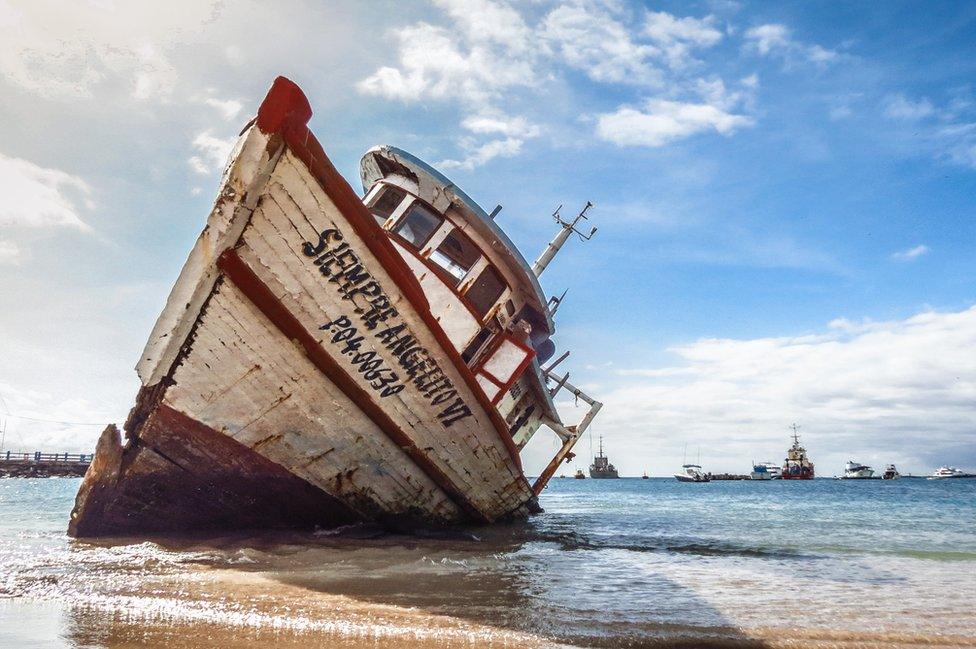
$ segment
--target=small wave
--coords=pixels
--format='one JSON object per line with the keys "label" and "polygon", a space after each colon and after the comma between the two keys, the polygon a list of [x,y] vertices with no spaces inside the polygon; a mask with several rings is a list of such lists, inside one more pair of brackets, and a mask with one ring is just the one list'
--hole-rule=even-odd
{"label": "small wave", "polygon": [[535,540],[556,543],[564,550],[621,550],[638,552],[691,554],[705,556],[731,556],[776,559],[803,559],[820,558],[820,555],[788,548],[756,545],[744,545],[726,541],[706,539],[670,538],[638,538],[616,537],[604,539],[588,537],[576,532],[569,531],[554,533],[539,533]]}

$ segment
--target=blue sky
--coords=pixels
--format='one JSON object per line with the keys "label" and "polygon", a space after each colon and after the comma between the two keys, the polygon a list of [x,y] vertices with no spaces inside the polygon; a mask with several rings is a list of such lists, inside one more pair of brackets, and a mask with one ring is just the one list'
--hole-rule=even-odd
{"label": "blue sky", "polygon": [[[229,145],[276,75],[288,75],[304,88],[313,106],[312,128],[345,176],[355,182],[359,155],[377,142],[398,145],[437,165],[487,208],[504,204],[499,222],[531,260],[555,230],[549,215],[559,203],[569,216],[590,199],[597,238],[571,243],[542,279],[547,292],[570,291],[558,318],[558,347],[572,350],[571,376],[608,404],[595,425],[622,471],[670,474],[686,445],[701,446],[705,468],[745,472],[751,459],[782,459],[790,422],[798,421],[821,474],[837,474],[848,457],[919,473],[948,462],[976,469],[976,310],[973,199],[976,194],[976,4],[966,3],[528,2],[441,0],[429,3],[282,3],[274,8],[238,1],[160,5],[0,3],[0,191],[0,392],[7,407],[8,447],[90,449],[99,427],[33,421],[25,417],[83,423],[123,419],[138,386],[132,366],[207,213]],[[526,453],[531,471],[556,444],[541,434]]]}

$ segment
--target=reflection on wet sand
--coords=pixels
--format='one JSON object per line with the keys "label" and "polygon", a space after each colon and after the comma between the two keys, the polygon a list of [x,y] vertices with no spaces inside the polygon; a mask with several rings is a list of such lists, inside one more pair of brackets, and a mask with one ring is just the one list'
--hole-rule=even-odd
{"label": "reflection on wet sand", "polygon": [[[913,498],[871,496],[852,508],[850,493],[831,494],[838,484],[813,484],[819,499],[791,492],[749,492],[755,485],[732,484],[710,497],[685,495],[669,482],[622,481],[605,494],[592,485],[567,484],[548,493],[547,512],[522,525],[439,532],[416,530],[410,535],[363,525],[328,534],[265,534],[199,539],[72,541],[63,532],[73,492],[71,482],[25,481],[0,485],[0,552],[6,572],[0,574],[0,646],[33,647],[225,646],[450,647],[514,647],[586,646],[605,647],[972,647],[976,632],[970,577],[976,556],[970,532],[944,520],[972,520],[969,492],[945,495],[929,485],[900,487]],[[830,545],[814,529],[798,532],[781,521],[782,498],[800,499],[832,520]],[[887,514],[869,543],[864,542],[865,511],[881,503]],[[891,514],[910,504],[912,528],[890,529]],[[755,535],[755,522],[769,516],[766,535]]]}
{"label": "reflection on wet sand", "polygon": [[[559,574],[555,564],[524,545],[540,542],[528,528],[477,530],[483,537],[474,541],[469,535],[432,537],[379,536],[353,528],[341,536],[259,536],[200,540],[158,541],[166,550],[185,558],[180,571],[143,575],[138,582],[115,581],[109,592],[89,592],[83,605],[70,608],[68,636],[75,645],[125,646],[148,641],[188,647],[220,645],[224,639],[240,646],[274,643],[277,647],[327,641],[332,647],[403,646],[430,647],[477,646],[585,646],[764,647],[765,643],[723,623],[719,614],[688,590],[655,577],[638,577],[634,588],[656,591],[716,624],[695,627],[650,622],[635,624],[632,614],[615,615],[599,609],[575,587],[581,575]],[[605,596],[609,602],[619,596],[608,583]],[[650,615],[656,602],[644,601]]]}

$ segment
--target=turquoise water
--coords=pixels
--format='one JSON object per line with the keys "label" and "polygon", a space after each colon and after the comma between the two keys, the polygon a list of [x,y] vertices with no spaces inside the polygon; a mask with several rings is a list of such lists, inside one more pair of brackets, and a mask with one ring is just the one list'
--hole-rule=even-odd
{"label": "turquoise water", "polygon": [[[324,629],[348,640],[368,632],[355,614],[424,639],[428,623],[386,619],[401,610],[464,621],[463,628],[433,633],[427,640],[446,646],[476,640],[511,645],[510,633],[580,646],[663,645],[692,637],[693,645],[770,646],[785,638],[805,646],[874,646],[919,645],[935,639],[947,646],[976,646],[976,480],[749,482],[679,483],[671,479],[553,480],[540,501],[546,511],[525,524],[410,537],[384,534],[367,525],[332,533],[152,542],[137,540],[91,543],[68,540],[63,531],[79,480],[0,480],[0,611],[49,621],[43,625],[63,646],[98,645],[107,615],[115,626],[192,622],[256,628],[269,624],[299,632]],[[0,625],[0,639],[22,645],[30,629]],[[344,612],[350,601],[370,611]]]}

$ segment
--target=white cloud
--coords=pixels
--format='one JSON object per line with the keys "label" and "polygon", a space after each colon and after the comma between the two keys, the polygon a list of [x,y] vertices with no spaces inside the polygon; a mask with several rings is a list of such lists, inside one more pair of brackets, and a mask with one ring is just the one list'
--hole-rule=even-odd
{"label": "white cloud", "polygon": [[[438,2],[454,20],[454,30],[421,22],[394,30],[394,36],[399,42],[398,51],[399,67],[384,66],[358,84],[359,92],[407,102],[429,99],[457,99],[470,104],[486,102],[505,88],[532,85],[536,78],[529,30],[517,13],[506,5],[485,0]],[[470,13],[473,6],[481,13]]]}
{"label": "white cloud", "polygon": [[596,132],[598,137],[620,146],[640,146],[657,147],[707,131],[714,131],[724,135],[730,135],[740,128],[753,125],[755,121],[751,117],[731,113],[721,107],[707,103],[695,103],[656,99],[646,100],[642,110],[629,107],[621,107],[617,111],[598,115]]}
{"label": "white cloud", "polygon": [[787,48],[791,42],[791,32],[785,25],[779,24],[766,24],[748,29],[745,34],[747,40],[751,42],[760,55],[767,55],[776,50]]}
{"label": "white cloud", "polygon": [[919,120],[932,115],[935,113],[935,109],[931,102],[927,99],[923,98],[917,101],[913,101],[901,95],[894,95],[887,98],[884,112],[887,117],[895,119],[911,121]]}
{"label": "white cloud", "polygon": [[853,113],[852,109],[847,104],[832,107],[829,112],[829,116],[832,121],[837,121],[845,119],[851,116]]}
{"label": "white cloud", "polygon": [[243,104],[239,101],[235,100],[220,100],[213,98],[208,98],[204,100],[205,104],[214,108],[228,121],[235,119],[243,108]]}
{"label": "white cloud", "polygon": [[11,241],[0,239],[0,265],[19,265],[22,256],[22,252],[18,245]]}
{"label": "white cloud", "polygon": [[209,130],[197,135],[192,144],[194,148],[198,151],[198,155],[192,156],[188,161],[192,169],[203,176],[224,168],[233,149],[236,139],[232,137],[224,139],[213,136]]}
{"label": "white cloud", "polygon": [[891,255],[892,259],[899,261],[912,261],[930,252],[930,248],[925,245],[919,245],[910,249],[894,253]]}
{"label": "white cloud", "polygon": [[531,123],[523,116],[510,117],[497,113],[488,113],[466,117],[460,125],[465,129],[474,133],[485,134],[499,134],[507,136],[524,137],[534,137],[539,135],[541,129],[536,125]]}
{"label": "white cloud", "polygon": [[749,28],[745,33],[746,47],[763,56],[775,56],[783,59],[788,63],[801,60],[823,67],[840,59],[839,53],[816,44],[809,45],[793,38],[792,30],[783,24],[771,23]]}
{"label": "white cloud", "polygon": [[3,199],[0,203],[0,226],[13,226],[34,228],[65,227],[86,231],[91,230],[79,214],[79,209],[76,204],[79,200],[88,208],[94,207],[90,200],[91,189],[85,181],[78,177],[56,169],[45,168],[25,160],[0,155],[0,195]]}
{"label": "white cloud", "polygon": [[713,46],[721,40],[723,35],[721,31],[715,27],[715,16],[707,16],[701,19],[690,17],[678,18],[666,12],[648,12],[645,20],[644,33],[665,52],[669,65],[674,68],[683,67],[694,61],[689,54],[694,47],[706,48]]}
{"label": "white cloud", "polygon": [[482,144],[476,144],[472,141],[462,141],[462,147],[466,152],[465,157],[459,160],[449,159],[439,162],[438,166],[446,169],[455,168],[470,170],[482,165],[497,157],[511,157],[520,154],[524,141],[519,138],[507,137],[509,138],[491,140]]}
{"label": "white cloud", "polygon": [[[734,112],[739,104],[748,106],[752,98],[743,93],[727,93],[721,80],[688,79],[687,70],[701,64],[692,57],[695,50],[714,46],[725,37],[714,16],[680,17],[664,12],[631,10],[620,3],[579,1],[548,6],[533,24],[507,2],[495,0],[435,0],[450,23],[446,26],[420,22],[398,28],[390,32],[397,42],[397,64],[381,67],[357,84],[359,92],[406,102],[429,100],[457,101],[466,113],[460,127],[473,134],[493,137],[486,139],[462,138],[459,143],[465,155],[443,161],[449,167],[471,168],[495,158],[517,155],[528,138],[538,137],[544,130],[524,117],[506,117],[504,105],[560,78],[560,74],[577,69],[595,82],[653,88],[662,96],[646,101],[644,110],[622,105],[616,113],[600,115],[599,136],[621,144],[624,131],[637,132],[639,143],[655,146],[708,129],[727,134],[754,121]],[[754,73],[741,80],[742,89],[753,90],[759,85]],[[704,101],[680,101],[679,93],[701,93]]]}
{"label": "white cloud", "polygon": [[72,99],[92,97],[96,86],[112,83],[119,84],[129,96],[139,100],[169,96],[178,80],[178,74],[170,60],[170,50],[181,45],[189,30],[201,28],[212,17],[216,3],[183,0],[167,3],[103,2],[66,3],[53,0],[37,0],[15,6],[0,2],[0,29],[4,30],[0,44],[0,76],[23,89],[46,97]]}
{"label": "white cloud", "polygon": [[601,415],[603,427],[633,441],[650,436],[656,445],[678,446],[683,441],[699,442],[711,449],[710,458],[732,458],[716,470],[741,470],[751,458],[760,459],[771,449],[782,453],[786,425],[795,420],[802,424],[821,476],[837,473],[848,456],[877,464],[904,458],[916,472],[959,458],[947,457],[951,449],[970,447],[976,442],[972,411],[976,396],[976,306],[960,312],[924,312],[903,320],[854,324],[841,318],[832,322],[828,330],[806,335],[745,340],[705,339],[671,349],[681,362],[671,366],[621,371],[629,383],[600,396],[607,406]]}
{"label": "white cloud", "polygon": [[661,54],[661,49],[651,44],[638,42],[632,37],[627,25],[613,17],[610,13],[588,5],[562,5],[548,13],[540,25],[539,36],[552,47],[555,55],[568,66],[582,71],[593,80],[601,82],[659,84],[662,80],[661,72],[648,60]]}

